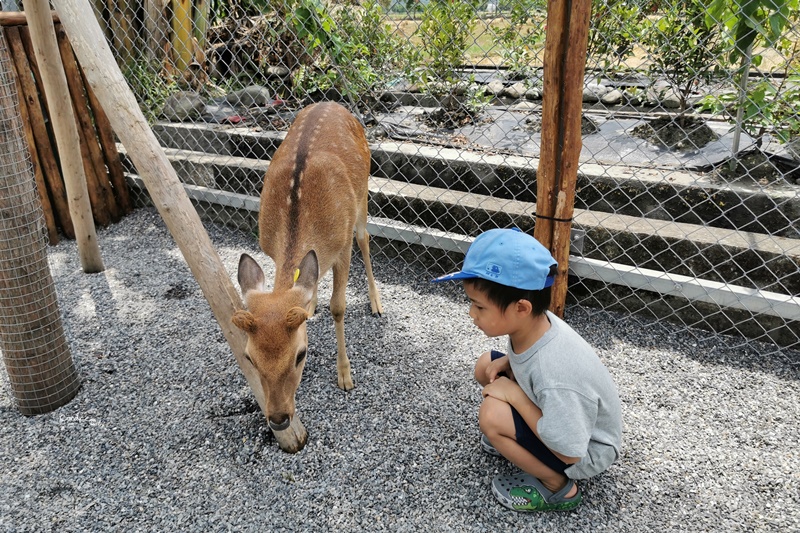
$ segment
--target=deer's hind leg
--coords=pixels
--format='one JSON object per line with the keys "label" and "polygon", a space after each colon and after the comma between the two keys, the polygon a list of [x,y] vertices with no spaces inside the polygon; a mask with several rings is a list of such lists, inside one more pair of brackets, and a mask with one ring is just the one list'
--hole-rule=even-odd
{"label": "deer's hind leg", "polygon": [[353,389],[354,385],[351,373],[351,365],[346,350],[344,327],[344,320],[346,305],[346,290],[351,260],[352,246],[350,246],[332,266],[333,280],[333,289],[330,304],[330,308],[334,321],[337,343],[337,361],[338,387],[346,391]]}
{"label": "deer's hind leg", "polygon": [[355,229],[356,240],[363,259],[368,280],[368,287],[371,311],[374,316],[381,316],[383,311],[379,293],[374,279],[370,256],[369,243],[369,235],[366,228],[367,220],[367,208],[365,199],[363,209],[358,213]]}

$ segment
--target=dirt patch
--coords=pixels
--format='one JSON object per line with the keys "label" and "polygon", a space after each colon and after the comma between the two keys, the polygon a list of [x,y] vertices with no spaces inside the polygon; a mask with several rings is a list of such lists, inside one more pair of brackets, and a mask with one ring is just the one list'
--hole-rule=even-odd
{"label": "dirt patch", "polygon": [[726,182],[749,180],[765,185],[786,181],[790,184],[800,184],[800,166],[759,150],[755,150],[744,153],[740,153],[737,158],[735,167],[726,162],[716,168],[712,172],[713,177]]}
{"label": "dirt patch", "polygon": [[475,123],[476,119],[476,115],[465,106],[459,105],[449,107],[442,107],[436,108],[431,111],[423,113],[419,119],[428,126],[437,129],[447,129],[451,130]]}
{"label": "dirt patch", "polygon": [[646,140],[651,143],[671,150],[688,151],[702,148],[711,142],[720,138],[701,118],[688,116],[667,116],[655,118],[633,128],[630,133],[633,136]]}
{"label": "dirt patch", "polygon": [[[593,134],[600,130],[595,121],[585,116],[581,116],[581,132],[582,136]],[[530,132],[535,133],[540,133],[542,128],[541,116],[534,116],[532,115],[525,119],[525,129]]]}

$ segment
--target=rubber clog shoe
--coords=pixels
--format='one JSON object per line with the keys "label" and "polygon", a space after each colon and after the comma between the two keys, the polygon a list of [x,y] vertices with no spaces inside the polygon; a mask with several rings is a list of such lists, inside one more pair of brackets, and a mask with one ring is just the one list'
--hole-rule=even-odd
{"label": "rubber clog shoe", "polygon": [[508,476],[496,476],[492,482],[492,489],[493,493],[500,503],[510,509],[518,511],[550,511],[555,510],[564,511],[573,509],[581,503],[582,497],[579,489],[576,495],[570,498],[565,497],[575,484],[575,480],[569,480],[565,487],[555,493],[550,491],[535,477],[525,473]]}

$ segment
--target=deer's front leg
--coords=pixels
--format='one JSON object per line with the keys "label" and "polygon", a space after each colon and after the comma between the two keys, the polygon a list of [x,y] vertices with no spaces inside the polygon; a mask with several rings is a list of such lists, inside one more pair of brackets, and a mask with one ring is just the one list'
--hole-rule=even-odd
{"label": "deer's front leg", "polygon": [[345,297],[349,268],[350,258],[350,254],[347,254],[345,266],[337,263],[333,265],[333,290],[330,305],[331,312],[333,316],[335,327],[337,343],[337,362],[338,386],[342,389],[347,391],[354,388],[354,384],[351,373],[351,366],[346,351],[344,327],[344,319],[346,304]]}

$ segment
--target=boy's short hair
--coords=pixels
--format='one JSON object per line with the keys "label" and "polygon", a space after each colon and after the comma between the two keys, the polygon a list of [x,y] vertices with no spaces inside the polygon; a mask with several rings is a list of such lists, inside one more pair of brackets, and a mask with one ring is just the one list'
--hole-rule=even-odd
{"label": "boy's short hair", "polygon": [[533,290],[519,289],[500,284],[486,279],[476,277],[463,280],[464,285],[469,284],[476,289],[486,295],[487,299],[504,311],[511,305],[521,300],[526,300],[530,302],[532,306],[532,315],[536,316],[543,314],[549,309],[551,302],[551,286],[540,290]]}

